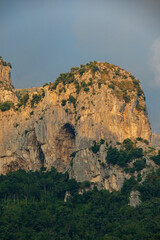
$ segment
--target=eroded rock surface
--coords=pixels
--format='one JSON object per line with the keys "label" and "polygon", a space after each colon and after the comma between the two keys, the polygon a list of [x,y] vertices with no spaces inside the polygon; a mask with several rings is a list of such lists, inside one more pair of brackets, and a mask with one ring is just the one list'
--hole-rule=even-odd
{"label": "eroded rock surface", "polygon": [[[125,179],[131,177],[117,166],[113,166],[107,165],[105,161],[106,153],[104,143],[98,154],[94,154],[90,149],[94,140],[98,142],[103,139],[107,142],[112,141],[113,145],[127,138],[134,140],[138,137],[145,139],[150,143],[151,137],[151,129],[145,105],[144,94],[138,81],[128,72],[116,66],[105,63],[92,63],[77,69],[72,69],[71,73],[63,74],[53,83],[41,88],[14,90],[11,85],[9,74],[10,68],[7,66],[0,65],[0,80],[5,81],[9,89],[4,89],[4,83],[1,87],[3,97],[0,100],[3,103],[9,100],[13,102],[9,110],[0,111],[0,173],[5,173],[22,168],[27,170],[31,169],[34,170],[39,169],[43,166],[49,169],[53,166],[62,172],[69,171],[70,177],[74,177],[79,181],[83,181],[88,180],[96,183],[100,186],[110,190],[117,190],[121,188]],[[76,151],[75,157],[70,156]]]}

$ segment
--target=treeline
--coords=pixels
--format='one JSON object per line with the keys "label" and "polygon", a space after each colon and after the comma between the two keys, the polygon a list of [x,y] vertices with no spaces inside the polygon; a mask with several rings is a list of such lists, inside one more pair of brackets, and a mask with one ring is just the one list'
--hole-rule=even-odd
{"label": "treeline", "polygon": [[[67,240],[71,239],[76,240],[118,240],[122,239],[127,240],[140,240],[138,239],[153,240],[160,239],[160,170],[149,175],[143,184],[138,184],[133,177],[125,182],[121,192],[114,192],[110,193],[105,190],[98,191],[96,187],[89,191],[84,190],[84,194],[78,194],[79,190],[89,186],[89,182],[77,183],[74,179],[70,180],[68,174],[59,173],[53,168],[47,172],[43,170],[34,172],[26,172],[22,170],[12,173],[0,176],[0,239],[3,240],[47,240]],[[142,204],[136,208],[134,208],[128,205],[130,191],[138,189],[141,194]],[[68,194],[68,200],[65,202],[66,191]]]}

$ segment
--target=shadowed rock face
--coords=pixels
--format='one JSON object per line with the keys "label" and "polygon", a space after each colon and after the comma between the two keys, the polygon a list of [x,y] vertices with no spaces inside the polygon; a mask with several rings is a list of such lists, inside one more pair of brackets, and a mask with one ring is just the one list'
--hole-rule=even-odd
{"label": "shadowed rock face", "polygon": [[157,147],[155,148],[160,149],[160,135],[153,133],[152,136],[151,140],[153,147]]}
{"label": "shadowed rock face", "polygon": [[75,148],[75,130],[73,126],[71,124],[67,123],[61,127],[61,128],[55,140],[56,156],[57,156],[56,158],[55,167],[62,171],[63,171],[64,167],[68,166],[70,164],[71,158],[70,160],[70,155],[74,152]]}
{"label": "shadowed rock face", "polygon": [[[99,159],[104,163],[106,158],[105,146],[101,148],[99,154],[93,154],[90,148],[94,139],[98,142],[103,139],[107,142],[113,141],[111,143],[121,142],[128,137],[133,140],[140,137],[150,142],[151,134],[150,122],[149,122],[145,105],[144,94],[138,81],[131,74],[116,66],[105,63],[93,63],[82,67],[81,69],[72,69],[72,73],[63,74],[57,79],[55,83],[48,85],[43,88],[14,90],[4,90],[3,85],[1,89],[3,97],[0,102],[5,102],[6,91],[13,103],[11,110],[0,111],[0,173],[4,173],[22,168],[27,170],[31,169],[34,170],[39,169],[43,166],[49,169],[53,166],[62,172],[69,171],[70,177],[74,177],[79,181],[89,180],[93,182],[98,182],[99,185],[108,189],[120,189],[126,176],[119,168],[112,169],[108,167],[104,170],[100,164]],[[29,98],[24,105],[18,103],[24,103],[22,99],[27,93]],[[75,157],[69,156],[76,151]]]}

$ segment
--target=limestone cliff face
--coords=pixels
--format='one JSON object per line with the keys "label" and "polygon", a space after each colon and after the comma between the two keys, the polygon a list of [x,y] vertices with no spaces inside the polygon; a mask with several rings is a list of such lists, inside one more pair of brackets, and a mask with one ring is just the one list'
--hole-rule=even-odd
{"label": "limestone cliff face", "polygon": [[13,87],[11,83],[11,76],[10,78],[11,74],[10,73],[11,69],[11,65],[9,63],[9,65],[1,59],[0,60],[0,102],[11,101],[17,102],[16,101],[17,99],[13,91]]}
{"label": "limestone cliff face", "polygon": [[[6,91],[2,85],[3,98],[0,101],[3,103],[9,100],[13,102],[9,109],[0,111],[0,173],[4,173],[21,168],[28,170],[36,170],[43,166],[49,169],[53,166],[62,172],[68,171],[71,177],[75,178],[79,181],[89,180],[98,183],[100,186],[110,190],[116,190],[120,189],[125,178],[130,177],[119,168],[101,164],[105,161],[106,153],[104,143],[101,147],[99,153],[95,154],[90,150],[94,140],[98,142],[103,138],[105,142],[111,142],[115,144],[122,141],[127,138],[134,140],[138,137],[150,141],[151,137],[151,129],[145,105],[144,94],[138,81],[131,74],[116,66],[105,63],[98,63],[94,62],[80,68],[73,68],[70,73],[65,74],[61,74],[55,83],[47,85],[42,88],[33,89],[15,90],[11,87],[9,75],[10,69],[0,65],[0,79],[4,77],[9,85]],[[4,98],[8,93],[9,98]]]}

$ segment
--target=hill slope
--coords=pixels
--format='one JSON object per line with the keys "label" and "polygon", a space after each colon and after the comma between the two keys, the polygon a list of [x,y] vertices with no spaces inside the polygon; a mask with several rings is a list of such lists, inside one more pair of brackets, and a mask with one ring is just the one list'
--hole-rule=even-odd
{"label": "hill slope", "polygon": [[[130,178],[133,173],[124,172],[124,168],[131,167],[126,157],[126,163],[118,165],[109,164],[106,159],[107,154],[109,147],[123,141],[128,138],[134,141],[138,138],[150,143],[151,137],[151,129],[145,104],[145,97],[139,82],[128,72],[118,67],[108,63],[94,62],[89,63],[78,68],[72,68],[70,73],[61,74],[54,83],[47,84],[41,88],[14,90],[11,84],[9,72],[10,66],[1,61],[0,76],[1,85],[0,122],[0,173],[5,173],[22,168],[26,170],[35,170],[45,166],[49,170],[53,165],[59,171],[63,172],[68,171],[70,176],[76,178],[77,181],[83,181],[88,180],[97,183],[100,188],[105,188],[111,190],[116,190],[120,189],[125,179]],[[152,168],[157,166],[148,158],[148,165]],[[148,152],[150,146],[143,144],[143,146]],[[4,77],[3,71],[7,71],[7,77]],[[134,144],[133,149],[140,148]],[[122,144],[122,150],[126,148]]]}

